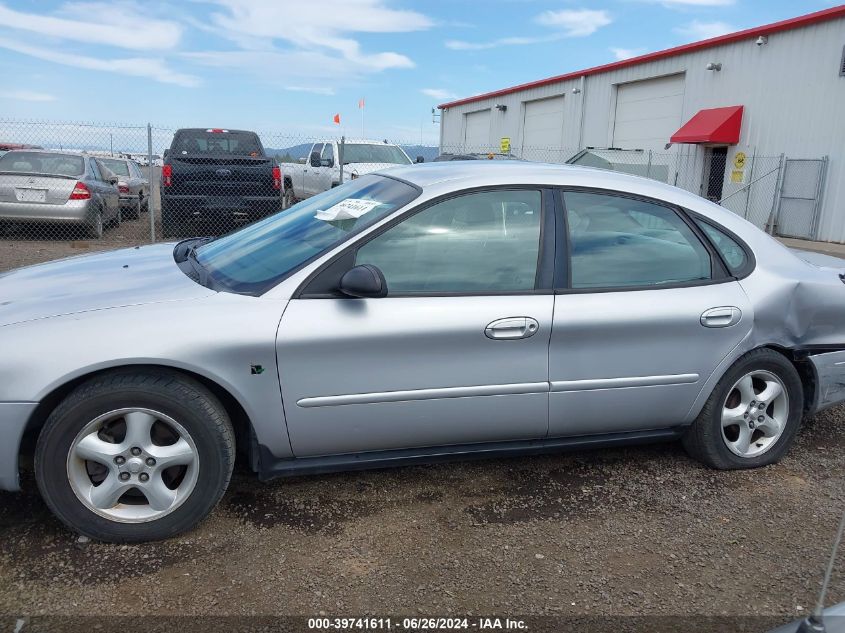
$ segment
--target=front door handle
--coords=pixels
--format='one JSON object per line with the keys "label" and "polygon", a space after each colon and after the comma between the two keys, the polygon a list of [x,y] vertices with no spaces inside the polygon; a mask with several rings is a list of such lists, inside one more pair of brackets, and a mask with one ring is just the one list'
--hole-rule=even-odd
{"label": "front door handle", "polygon": [[732,306],[724,306],[710,309],[706,311],[701,315],[700,322],[704,327],[715,328],[721,328],[733,326],[741,321],[742,313],[739,308]]}
{"label": "front door handle", "polygon": [[488,324],[485,329],[485,335],[491,339],[522,339],[530,337],[537,332],[539,328],[539,324],[535,319],[528,317],[510,317],[508,318],[499,319]]}

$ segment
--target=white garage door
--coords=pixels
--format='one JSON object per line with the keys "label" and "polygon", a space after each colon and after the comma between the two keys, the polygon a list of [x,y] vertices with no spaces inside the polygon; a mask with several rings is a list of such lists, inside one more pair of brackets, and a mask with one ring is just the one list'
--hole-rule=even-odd
{"label": "white garage door", "polygon": [[524,114],[522,144],[522,157],[529,160],[538,160],[554,162],[561,162],[558,155],[562,146],[563,138],[564,96],[526,102],[524,108]]}
{"label": "white garage door", "polygon": [[618,85],[613,141],[613,147],[628,149],[640,149],[663,150],[671,135],[681,126],[684,88],[684,74],[670,76]]}
{"label": "white garage door", "polygon": [[490,150],[490,109],[465,114],[465,128],[464,141],[465,151],[470,152],[485,152]]}

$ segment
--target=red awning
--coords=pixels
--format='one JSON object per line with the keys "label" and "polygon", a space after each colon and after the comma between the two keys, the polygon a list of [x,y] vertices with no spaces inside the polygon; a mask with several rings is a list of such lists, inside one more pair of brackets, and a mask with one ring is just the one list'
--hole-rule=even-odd
{"label": "red awning", "polygon": [[735,144],[739,143],[743,106],[736,106],[724,107],[701,110],[679,129],[669,140],[673,143],[712,143]]}

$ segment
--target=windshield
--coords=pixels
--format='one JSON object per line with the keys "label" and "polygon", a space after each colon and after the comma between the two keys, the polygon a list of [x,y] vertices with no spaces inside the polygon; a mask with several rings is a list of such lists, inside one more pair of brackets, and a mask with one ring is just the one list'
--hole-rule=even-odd
{"label": "windshield", "polygon": [[403,206],[418,196],[418,190],[406,183],[382,176],[367,175],[303,201],[286,210],[202,246],[196,250],[195,259],[215,284],[236,293],[259,295],[274,285],[290,272]]}
{"label": "windshield", "polygon": [[343,151],[343,160],[344,164],[355,163],[368,163],[411,164],[410,160],[399,147],[390,145],[375,144],[345,143]]}
{"label": "windshield", "polygon": [[35,152],[11,151],[0,157],[0,171],[9,172],[50,174],[72,176],[78,176],[84,173],[84,163],[81,156],[62,154],[54,154]]}
{"label": "windshield", "polygon": [[128,164],[124,161],[112,159],[99,159],[99,161],[115,174],[121,176],[129,176]]}

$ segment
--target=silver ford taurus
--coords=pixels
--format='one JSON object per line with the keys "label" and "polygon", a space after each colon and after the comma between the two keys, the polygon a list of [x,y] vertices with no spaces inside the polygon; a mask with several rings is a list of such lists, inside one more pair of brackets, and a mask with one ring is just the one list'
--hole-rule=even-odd
{"label": "silver ford taurus", "polygon": [[36,481],[47,504],[69,527],[97,539],[126,542],[168,537],[193,526],[210,512],[227,488],[237,448],[261,478],[473,456],[495,456],[680,438],[692,456],[719,469],[757,467],[778,461],[789,448],[804,416],[845,400],[845,260],[792,252],[736,215],[689,193],[650,180],[585,168],[487,161],[408,166],[361,177],[224,237],[145,246],[29,267],[0,276],[0,488],[18,489],[18,462],[32,450]]}

